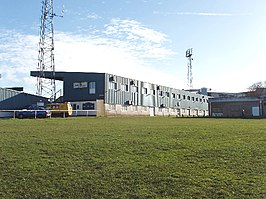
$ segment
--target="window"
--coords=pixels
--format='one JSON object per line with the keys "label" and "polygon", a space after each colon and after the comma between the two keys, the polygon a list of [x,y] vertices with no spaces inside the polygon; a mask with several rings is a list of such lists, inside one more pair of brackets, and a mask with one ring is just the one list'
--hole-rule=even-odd
{"label": "window", "polygon": [[89,94],[95,94],[96,92],[96,82],[89,82]]}
{"label": "window", "polygon": [[186,98],[185,94],[184,96],[183,94],[183,100],[187,99]]}
{"label": "window", "polygon": [[168,92],[166,92],[166,96],[169,97],[170,97],[170,93]]}
{"label": "window", "polygon": [[74,111],[75,110],[77,109],[77,105],[75,104],[72,105]]}
{"label": "window", "polygon": [[90,102],[86,103],[85,102],[82,106],[82,109],[85,110],[95,110],[95,104]]}
{"label": "window", "polygon": [[172,98],[176,98],[176,97],[175,93],[172,93]]}
{"label": "window", "polygon": [[187,100],[190,100],[190,96],[187,96]]}

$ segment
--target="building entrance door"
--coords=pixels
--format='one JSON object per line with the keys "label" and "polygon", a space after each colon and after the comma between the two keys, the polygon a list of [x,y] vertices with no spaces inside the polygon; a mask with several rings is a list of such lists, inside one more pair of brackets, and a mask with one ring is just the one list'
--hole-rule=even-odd
{"label": "building entrance door", "polygon": [[260,108],[258,107],[252,107],[252,116],[255,117],[259,117],[260,115]]}

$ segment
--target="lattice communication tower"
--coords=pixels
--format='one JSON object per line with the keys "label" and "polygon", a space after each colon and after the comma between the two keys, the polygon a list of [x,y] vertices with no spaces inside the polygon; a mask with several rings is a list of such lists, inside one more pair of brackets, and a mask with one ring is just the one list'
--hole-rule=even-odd
{"label": "lattice communication tower", "polygon": [[187,75],[187,82],[188,88],[193,88],[193,84],[192,69],[192,59],[193,61],[192,54],[192,48],[188,49],[186,52],[186,57],[188,58],[187,67],[188,68]]}
{"label": "lattice communication tower", "polygon": [[[40,30],[39,52],[38,59],[38,63],[37,70],[39,71],[37,79],[37,94],[41,96],[45,96],[49,97],[51,101],[55,101],[56,97],[55,71],[54,52],[54,39],[53,18],[56,16],[53,11],[53,0],[42,0],[42,10]],[[47,74],[49,74],[49,77],[46,77]]]}

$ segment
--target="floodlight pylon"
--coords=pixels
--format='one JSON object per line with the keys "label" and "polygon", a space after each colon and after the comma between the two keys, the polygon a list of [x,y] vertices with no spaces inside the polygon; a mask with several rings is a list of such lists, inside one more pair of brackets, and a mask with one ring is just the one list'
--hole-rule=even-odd
{"label": "floodlight pylon", "polygon": [[55,15],[53,9],[53,0],[42,0],[42,10],[40,30],[39,50],[38,59],[38,64],[37,69],[39,73],[38,72],[37,83],[37,94],[41,96],[45,96],[49,97],[50,101],[55,101],[56,97],[55,71],[54,50],[54,33],[53,20]]}
{"label": "floodlight pylon", "polygon": [[188,49],[186,52],[186,56],[188,60],[187,63],[187,84],[188,88],[193,88],[193,83],[192,68],[192,59],[193,61],[192,54],[192,48]]}

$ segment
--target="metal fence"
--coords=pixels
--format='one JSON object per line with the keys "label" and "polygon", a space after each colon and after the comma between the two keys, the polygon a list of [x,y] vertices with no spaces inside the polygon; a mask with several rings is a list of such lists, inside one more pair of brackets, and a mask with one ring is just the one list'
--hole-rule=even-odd
{"label": "metal fence", "polygon": [[[96,116],[97,112],[97,110],[73,110],[71,115],[70,116],[66,110],[64,110],[0,110],[0,118],[36,118],[34,119],[41,118],[62,117],[64,118],[68,117],[72,117],[85,116],[85,117],[92,116]],[[45,111],[47,112],[47,115],[43,115]]]}

